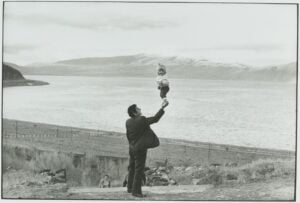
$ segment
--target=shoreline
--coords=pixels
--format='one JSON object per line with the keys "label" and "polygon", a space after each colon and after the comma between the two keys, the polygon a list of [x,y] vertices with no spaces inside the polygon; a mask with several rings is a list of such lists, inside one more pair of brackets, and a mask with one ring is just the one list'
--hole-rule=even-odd
{"label": "shoreline", "polygon": [[3,80],[3,88],[8,87],[26,86],[36,86],[49,85],[49,83],[47,82],[37,80],[23,79],[25,80],[21,79],[23,80]]}
{"label": "shoreline", "polygon": [[[37,76],[46,77],[71,77],[98,78],[122,78],[139,79],[143,80],[144,79],[149,79],[153,80],[154,75],[146,76],[134,76],[110,75],[99,75],[101,76],[95,75],[79,75],[73,74],[75,75],[65,74],[24,74],[24,76],[28,76],[39,77]],[[214,81],[223,82],[236,82],[253,83],[268,84],[272,85],[273,84],[282,85],[287,84],[294,85],[297,83],[294,81],[274,81],[254,80],[249,80],[229,79],[209,79],[201,78],[203,79],[193,78],[189,78],[189,80],[194,81],[203,81],[216,82]],[[177,77],[173,77],[172,80],[185,80],[188,78]]]}

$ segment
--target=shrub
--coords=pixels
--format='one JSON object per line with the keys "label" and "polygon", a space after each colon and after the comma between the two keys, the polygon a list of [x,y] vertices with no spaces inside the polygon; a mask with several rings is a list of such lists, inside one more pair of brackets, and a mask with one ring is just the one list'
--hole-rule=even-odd
{"label": "shrub", "polygon": [[11,169],[19,170],[22,169],[26,169],[30,168],[29,163],[30,162],[26,160],[26,156],[25,151],[20,148],[16,147],[6,147],[4,145],[3,149],[2,158],[3,158],[2,167],[3,174],[4,173]]}
{"label": "shrub", "polygon": [[180,169],[177,167],[170,173],[170,177],[178,182],[178,184],[184,185],[191,184],[208,184],[219,185],[223,183],[230,182],[235,181],[233,182],[246,183],[256,181],[264,180],[276,177],[280,177],[295,176],[295,160],[289,159],[260,159],[252,162],[241,166],[232,167],[224,166],[216,167],[212,166],[192,167],[187,167],[192,170]]}
{"label": "shrub", "polygon": [[72,159],[68,156],[64,154],[58,153],[46,153],[46,152],[39,155],[38,155],[33,159],[30,162],[31,167],[32,171],[38,172],[44,169],[49,169],[54,172],[60,169],[69,169],[69,170],[74,168],[72,163]]}
{"label": "shrub", "polygon": [[180,171],[176,170],[172,170],[169,175],[169,177],[175,180],[176,180],[176,182],[180,185],[187,185],[191,184],[193,177],[191,176],[189,176]]}
{"label": "shrub", "polygon": [[237,167],[225,167],[222,169],[226,175],[225,181],[226,180],[230,180],[227,178],[229,174],[229,176],[233,176],[238,177],[238,182],[243,183],[268,179],[275,177],[277,177],[294,176],[295,170],[295,161],[290,159],[260,159],[244,165]]}

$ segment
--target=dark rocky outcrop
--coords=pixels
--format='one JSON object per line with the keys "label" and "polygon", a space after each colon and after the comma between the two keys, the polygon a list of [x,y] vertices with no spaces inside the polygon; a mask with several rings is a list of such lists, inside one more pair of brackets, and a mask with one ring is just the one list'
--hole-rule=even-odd
{"label": "dark rocky outcrop", "polygon": [[23,80],[25,79],[21,72],[14,68],[4,63],[3,62],[2,69],[2,76],[3,80]]}
{"label": "dark rocky outcrop", "polygon": [[3,63],[2,66],[2,73],[3,87],[20,86],[29,86],[44,85],[48,85],[49,83],[41,81],[26,79],[18,69],[20,69],[21,68],[17,65],[10,63]]}

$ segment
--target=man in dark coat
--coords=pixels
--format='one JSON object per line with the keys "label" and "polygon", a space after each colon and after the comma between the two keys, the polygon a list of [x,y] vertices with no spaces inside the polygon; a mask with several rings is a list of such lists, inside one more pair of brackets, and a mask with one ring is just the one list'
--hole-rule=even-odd
{"label": "man in dark coat", "polygon": [[164,109],[169,103],[163,103],[162,106],[155,116],[146,118],[146,117],[142,115],[141,110],[136,104],[134,104],[128,107],[128,113],[130,117],[126,122],[126,133],[129,144],[129,153],[130,157],[129,164],[129,171],[128,178],[127,191],[136,197],[146,197],[142,193],[141,187],[142,185],[142,179],[144,172],[145,165],[147,152],[147,149],[140,149],[141,147],[136,145],[137,141],[145,134],[149,135],[151,133],[155,134],[150,127],[151,124],[158,122],[164,113]]}

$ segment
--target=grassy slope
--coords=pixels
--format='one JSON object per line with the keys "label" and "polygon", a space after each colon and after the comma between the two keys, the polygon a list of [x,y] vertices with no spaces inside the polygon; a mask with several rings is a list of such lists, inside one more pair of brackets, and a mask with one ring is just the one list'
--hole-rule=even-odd
{"label": "grassy slope", "polygon": [[[79,151],[86,152],[91,151],[96,154],[104,154],[108,156],[128,157],[128,144],[126,137],[123,133],[104,131],[99,131],[91,129],[86,129],[80,128],[37,123],[30,122],[18,121],[17,126],[18,124],[17,130],[20,135],[25,135],[25,137],[15,138],[17,120],[3,119],[3,126],[4,134],[9,134],[10,136],[11,143],[22,146],[26,142],[30,147],[34,146],[41,149],[67,150],[74,152]],[[234,156],[235,152],[240,153],[241,158],[253,160],[252,154],[254,153],[256,159],[266,157],[259,154],[266,154],[270,157],[293,157],[293,152],[281,150],[260,149],[218,144],[213,144],[209,146],[209,143],[195,142],[184,140],[160,138],[161,146],[157,148],[149,150],[149,154],[148,158],[155,159],[152,164],[161,157],[164,162],[167,156],[174,165],[177,162],[187,162],[187,157],[191,158],[191,159],[195,165],[195,160],[199,160],[199,156],[207,157],[207,148],[210,147],[212,159],[216,162],[217,155],[222,158],[221,154],[227,157]],[[40,136],[33,137],[32,135],[46,135],[50,135],[46,137]],[[59,136],[55,137],[58,131]],[[219,153],[214,155],[213,152]],[[105,144],[110,142],[110,145]],[[202,160],[202,163],[206,160]]]}

